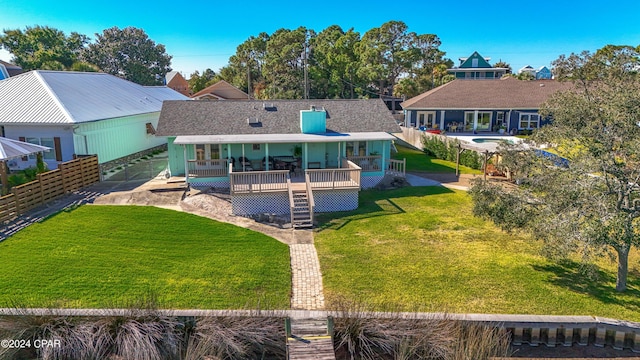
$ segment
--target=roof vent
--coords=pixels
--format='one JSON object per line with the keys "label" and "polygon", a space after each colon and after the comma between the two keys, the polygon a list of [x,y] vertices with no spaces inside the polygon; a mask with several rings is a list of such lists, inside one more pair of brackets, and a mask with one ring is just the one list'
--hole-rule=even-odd
{"label": "roof vent", "polygon": [[544,83],[540,83],[539,85],[540,87],[544,87],[546,85]]}
{"label": "roof vent", "polygon": [[310,110],[312,111],[316,111],[316,106],[315,105],[311,105]]}
{"label": "roof vent", "polygon": [[252,124],[259,124],[260,122],[258,118],[256,117],[250,117],[248,118],[247,119],[247,123],[251,125]]}
{"label": "roof vent", "polygon": [[268,104],[267,103],[263,103],[263,109],[267,111],[275,111],[277,110],[276,106],[272,103]]}

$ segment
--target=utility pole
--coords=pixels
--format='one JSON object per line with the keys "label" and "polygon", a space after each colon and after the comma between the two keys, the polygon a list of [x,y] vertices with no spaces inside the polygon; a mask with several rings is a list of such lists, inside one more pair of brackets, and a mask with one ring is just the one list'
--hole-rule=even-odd
{"label": "utility pole", "polygon": [[247,92],[248,98],[250,101],[251,97],[251,80],[249,63],[248,59],[246,64],[247,70],[247,79],[248,83]]}
{"label": "utility pole", "polygon": [[304,99],[309,99],[308,73],[307,66],[308,64],[307,59],[308,45],[307,40],[305,35],[304,51],[303,54],[303,62],[304,82]]}

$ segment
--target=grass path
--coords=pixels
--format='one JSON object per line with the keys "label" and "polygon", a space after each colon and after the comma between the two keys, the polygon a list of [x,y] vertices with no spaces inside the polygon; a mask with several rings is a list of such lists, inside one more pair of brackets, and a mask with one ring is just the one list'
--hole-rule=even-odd
{"label": "grass path", "polygon": [[41,223],[30,226],[0,244],[1,283],[0,306],[47,307],[119,307],[136,305],[144,299],[155,298],[161,308],[191,308],[210,309],[233,308],[288,308],[291,280],[288,246],[260,233],[193,215],[152,207],[124,206],[83,206],[70,212],[63,212]]}

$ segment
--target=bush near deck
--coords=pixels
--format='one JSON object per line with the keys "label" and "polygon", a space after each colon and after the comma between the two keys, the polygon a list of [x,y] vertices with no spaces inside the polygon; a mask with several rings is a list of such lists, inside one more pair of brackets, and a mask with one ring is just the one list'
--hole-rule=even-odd
{"label": "bush near deck", "polygon": [[151,297],[162,308],[198,308],[202,309],[243,308],[288,308],[291,282],[288,246],[262,234],[232,225],[185,213],[151,207],[125,206],[83,206],[72,211],[59,213],[43,222],[32,225],[0,243],[0,281],[3,290],[0,294],[0,306],[89,308],[126,307],[137,304]]}

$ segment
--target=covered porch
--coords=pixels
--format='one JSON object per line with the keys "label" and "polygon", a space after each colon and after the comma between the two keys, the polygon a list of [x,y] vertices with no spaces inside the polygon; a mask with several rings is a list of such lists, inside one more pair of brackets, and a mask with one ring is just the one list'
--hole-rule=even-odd
{"label": "covered porch", "polygon": [[183,159],[170,159],[170,170],[173,175],[184,173],[187,182],[192,183],[211,182],[228,183],[232,193],[247,188],[247,184],[251,183],[251,189],[283,189],[286,179],[295,182],[303,182],[307,173],[315,187],[336,188],[362,187],[361,177],[383,176],[388,171],[404,175],[404,162],[390,159],[391,141],[394,137],[386,133],[353,133],[349,134],[327,133],[325,134],[292,134],[205,136],[179,136],[169,140],[169,146],[174,148],[173,154],[181,154]]}

